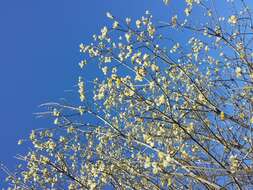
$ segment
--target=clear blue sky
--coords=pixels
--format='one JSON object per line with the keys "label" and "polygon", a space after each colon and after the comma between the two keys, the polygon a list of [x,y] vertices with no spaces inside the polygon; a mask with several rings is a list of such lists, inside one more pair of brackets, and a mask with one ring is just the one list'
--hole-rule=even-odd
{"label": "clear blue sky", "polygon": [[[101,27],[108,23],[105,13],[109,11],[115,15],[122,18],[129,16],[136,18],[144,13],[146,9],[151,10],[154,14],[156,19],[163,18],[162,20],[174,13],[169,13],[167,8],[162,5],[162,0],[90,0],[0,0],[0,109],[0,117],[1,121],[0,128],[0,162],[4,163],[12,169],[15,162],[14,156],[23,150],[17,144],[18,139],[28,136],[31,129],[46,127],[50,127],[50,122],[44,119],[36,119],[33,114],[39,110],[37,106],[42,103],[50,101],[56,101],[63,97],[66,98],[71,98],[70,92],[66,92],[66,90],[73,90],[79,73],[78,62],[81,58],[79,51],[79,45],[81,42],[88,43],[91,39],[92,33],[98,33]],[[0,188],[4,186],[2,184],[3,177],[0,171]],[[96,74],[96,69],[89,73],[90,77]],[[179,2],[174,0],[175,4]]]}
{"label": "clear blue sky", "polygon": [[[130,15],[134,17],[142,15],[146,9],[153,10],[158,14],[167,15],[167,9],[162,7],[162,1],[154,0],[129,0],[125,1],[113,0],[37,0],[0,0],[0,104],[0,117],[1,121],[0,128],[0,162],[5,163],[8,167],[13,168],[16,161],[14,156],[23,151],[17,144],[18,139],[28,136],[31,129],[45,127],[50,127],[50,122],[44,119],[36,119],[33,114],[39,110],[37,106],[42,103],[49,101],[56,101],[63,97],[70,98],[70,92],[64,91],[74,89],[79,71],[78,62],[81,58],[79,51],[79,44],[82,42],[89,42],[93,33],[98,33],[101,27],[108,23],[105,13],[109,11],[118,16],[123,18]],[[0,188],[3,187],[3,176],[0,171]],[[96,72],[94,69],[93,73],[88,73],[93,76]]]}

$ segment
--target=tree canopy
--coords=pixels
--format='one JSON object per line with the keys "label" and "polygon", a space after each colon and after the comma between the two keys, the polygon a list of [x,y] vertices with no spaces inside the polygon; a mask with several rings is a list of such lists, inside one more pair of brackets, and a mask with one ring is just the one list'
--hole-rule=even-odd
{"label": "tree canopy", "polygon": [[[226,1],[202,0],[185,0],[180,12],[163,21],[156,20],[148,10],[137,20],[119,18],[111,13],[105,13],[112,25],[103,27],[99,33],[94,35],[91,44],[80,44],[81,60],[79,64],[84,74],[78,78],[78,93],[80,97],[80,103],[62,102],[42,104],[46,112],[39,113],[40,116],[53,118],[54,127],[33,130],[29,138],[31,145],[27,154],[17,156],[22,162],[13,173],[3,166],[3,169],[8,173],[9,189],[67,189],[71,190],[82,189],[107,189],[107,188],[132,190],[147,189],[253,189],[253,50],[253,36],[252,13],[245,0]],[[86,65],[93,64],[99,71],[92,82],[85,80]],[[170,1],[164,0],[164,4],[170,11]],[[218,9],[221,2],[223,10]]]}

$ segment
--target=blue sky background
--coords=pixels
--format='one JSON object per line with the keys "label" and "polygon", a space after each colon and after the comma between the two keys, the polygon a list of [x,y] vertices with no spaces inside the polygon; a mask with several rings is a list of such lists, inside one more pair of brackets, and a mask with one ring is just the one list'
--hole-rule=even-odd
{"label": "blue sky background", "polygon": [[[42,103],[50,101],[56,101],[63,97],[66,98],[71,98],[70,93],[76,93],[75,91],[71,92],[66,92],[66,90],[73,90],[80,72],[78,63],[81,58],[79,51],[79,45],[81,42],[88,43],[91,39],[92,34],[99,32],[101,27],[108,23],[105,13],[109,11],[118,16],[124,18],[127,16],[136,17],[143,15],[146,9],[153,10],[157,16],[162,15],[167,15],[167,11],[166,7],[162,6],[162,1],[152,0],[148,1],[144,0],[129,0],[125,1],[113,0],[47,0],[0,0],[0,109],[1,127],[0,136],[0,161],[13,170],[16,161],[14,156],[24,150],[17,145],[17,141],[22,138],[27,137],[31,129],[46,127],[50,127],[51,122],[44,119],[36,119],[33,113],[40,111],[37,106]],[[3,173],[0,172],[0,188],[4,187],[3,182]],[[92,70],[88,73],[91,77],[96,74],[96,70]]]}
{"label": "blue sky background", "polygon": [[[56,101],[63,97],[69,99],[73,98],[76,92],[67,90],[74,90],[80,71],[78,63],[81,58],[79,51],[79,44],[82,42],[87,43],[91,41],[92,34],[99,32],[101,27],[109,23],[105,15],[108,10],[118,17],[124,18],[128,16],[135,18],[142,16],[147,9],[154,13],[154,18],[164,20],[177,11],[172,7],[181,7],[179,1],[172,1],[170,12],[168,12],[168,8],[162,5],[162,0],[88,0],[0,0],[0,121],[0,161],[10,168],[14,168],[16,161],[14,156],[24,150],[16,144],[19,139],[27,137],[31,129],[46,127],[50,127],[51,122],[44,119],[36,119],[33,113],[40,111],[37,106],[42,103],[52,101]],[[87,75],[92,78],[96,76],[96,70],[92,69]],[[0,188],[4,187],[3,182],[3,175],[0,171]]]}

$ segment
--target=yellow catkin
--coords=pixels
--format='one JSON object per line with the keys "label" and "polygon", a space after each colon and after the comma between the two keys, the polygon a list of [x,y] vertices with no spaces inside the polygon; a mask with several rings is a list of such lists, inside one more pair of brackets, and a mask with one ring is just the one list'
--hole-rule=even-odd
{"label": "yellow catkin", "polygon": [[225,114],[226,113],[222,112],[220,114],[220,118],[223,122],[225,119]]}

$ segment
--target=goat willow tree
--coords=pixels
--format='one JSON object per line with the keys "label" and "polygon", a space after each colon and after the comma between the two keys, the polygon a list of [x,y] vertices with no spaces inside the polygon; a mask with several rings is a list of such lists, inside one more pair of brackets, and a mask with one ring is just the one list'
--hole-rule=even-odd
{"label": "goat willow tree", "polygon": [[[90,85],[83,77],[79,77],[78,88],[81,103],[77,105],[62,103],[54,103],[44,104],[47,110],[40,115],[53,117],[55,127],[41,130],[34,130],[29,137],[33,145],[27,155],[17,157],[23,161],[16,171],[12,173],[7,170],[10,189],[67,189],[71,190],[82,189],[160,189],[253,189],[253,50],[253,28],[251,11],[244,0],[229,1],[217,1],[215,6],[213,0],[185,0],[182,11],[163,22],[154,20],[148,10],[140,19],[134,20],[127,18],[123,21],[107,12],[107,16],[113,25],[101,28],[101,33],[93,36],[93,42],[88,45],[80,44],[80,51],[84,57],[79,66],[85,69],[86,63],[96,64],[103,74],[99,74]],[[226,10],[220,17],[218,8],[221,2]],[[164,1],[167,5],[170,9],[170,2]]]}

